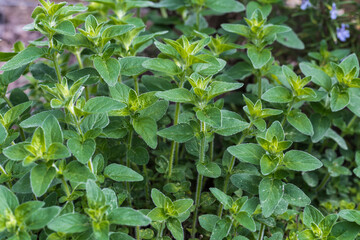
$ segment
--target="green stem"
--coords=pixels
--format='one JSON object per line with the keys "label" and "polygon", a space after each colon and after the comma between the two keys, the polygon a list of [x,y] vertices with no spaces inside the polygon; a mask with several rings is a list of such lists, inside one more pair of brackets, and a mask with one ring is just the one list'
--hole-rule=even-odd
{"label": "green stem", "polygon": [[[197,184],[195,198],[195,209],[193,217],[192,232],[190,237],[195,238],[196,232],[197,219],[201,196],[202,186],[203,180],[203,176],[204,175],[198,174],[197,180]],[[206,137],[206,123],[201,121],[200,120],[201,130],[201,134],[202,134],[200,142],[199,157],[199,163],[205,163],[205,157]]]}
{"label": "green stem", "polygon": [[261,223],[260,229],[258,237],[258,240],[263,240],[265,233],[265,224]]}
{"label": "green stem", "polygon": [[258,85],[258,99],[261,99],[262,93],[262,85],[261,76],[256,76],[257,81]]}
{"label": "green stem", "polygon": [[[168,179],[169,181],[172,175],[173,163],[175,158],[176,150],[176,146],[177,144],[174,140],[171,145],[170,155],[169,164]],[[177,125],[179,120],[180,112],[180,107],[181,107],[180,103],[176,103],[175,110],[174,125]]]}
{"label": "green stem", "polygon": [[[223,190],[224,193],[227,193],[228,188],[232,171],[234,167],[236,161],[236,157],[234,156],[233,156],[230,163],[227,174],[225,178]],[[241,144],[245,139],[248,134],[248,130],[251,128],[252,124],[249,125],[249,126],[242,135],[237,145]],[[218,216],[221,217],[223,212],[223,206],[221,203],[219,206],[218,212]]]}
{"label": "green stem", "polygon": [[136,228],[136,238],[137,240],[141,240],[140,233],[140,228],[138,225]]}
{"label": "green stem", "polygon": [[59,64],[57,57],[57,53],[55,51],[53,54],[53,60],[52,58],[54,65],[57,77],[59,83],[61,83],[61,78],[62,80],[61,73],[61,72]]}
{"label": "green stem", "polygon": [[165,226],[165,222],[161,222],[160,228],[157,235],[157,240],[158,240],[162,239],[163,235],[163,233]]}
{"label": "green stem", "polygon": [[143,168],[144,175],[145,185],[145,192],[146,206],[148,206],[150,202],[149,186],[149,178],[147,170],[147,167],[144,163]]}
{"label": "green stem", "polygon": [[330,175],[331,174],[327,173],[315,190],[315,192],[319,192],[326,184],[328,181],[330,177]]}
{"label": "green stem", "polygon": [[167,17],[168,19],[168,16],[166,8],[162,7],[161,9],[160,7],[160,10],[162,17],[166,19]]}
{"label": "green stem", "polygon": [[195,25],[196,30],[198,30],[199,32],[200,28],[200,13],[201,9],[200,8],[197,12],[196,10],[196,27]]}
{"label": "green stem", "polygon": [[138,95],[139,95],[139,91],[138,78],[135,76],[133,76],[134,83],[134,87],[135,91],[137,94]]}
{"label": "green stem", "polygon": [[[75,54],[78,64],[80,69],[83,69],[84,67],[83,62],[81,58],[81,49],[80,51],[76,51]],[[89,90],[89,86],[85,86],[85,95],[86,101],[89,100],[90,96]]]}
{"label": "green stem", "polygon": [[[131,187],[129,182],[126,182],[126,188],[129,195],[128,198],[128,202],[130,207],[132,206],[131,193]],[[127,150],[130,150],[132,145],[133,132],[132,128],[129,132],[127,147]],[[130,167],[130,158],[129,160],[127,153],[126,156],[126,165],[129,169]]]}
{"label": "green stem", "polygon": [[62,183],[63,183],[66,195],[68,198],[71,194],[71,192],[67,183],[65,180],[65,179],[62,175],[61,179]]}

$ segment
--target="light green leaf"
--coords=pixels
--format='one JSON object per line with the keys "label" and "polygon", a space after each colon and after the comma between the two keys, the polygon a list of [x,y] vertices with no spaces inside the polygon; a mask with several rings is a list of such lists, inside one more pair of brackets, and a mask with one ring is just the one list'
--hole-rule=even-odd
{"label": "light green leaf", "polygon": [[221,127],[222,121],[222,115],[220,109],[219,109],[215,107],[210,107],[212,108],[206,108],[202,110],[197,111],[196,114],[197,118],[201,121],[215,128],[217,128]]}
{"label": "light green leaf", "polygon": [[56,171],[55,168],[51,167],[47,167],[46,164],[40,164],[32,168],[30,177],[32,190],[34,194],[38,197],[40,197],[47,192],[47,190],[52,182],[56,175]]}
{"label": "light green leaf", "polygon": [[125,104],[115,100],[111,98],[102,96],[103,97],[95,97],[90,99],[86,102],[84,107],[84,111],[91,113],[103,113],[108,112],[114,110],[119,110],[125,107],[126,106]]}
{"label": "light green leaf", "polygon": [[234,217],[236,221],[249,230],[253,232],[257,231],[256,230],[256,226],[255,222],[251,216],[249,216],[249,214],[243,211],[241,211],[234,216]]}
{"label": "light green leaf", "polygon": [[232,208],[233,203],[233,199],[220,190],[216,188],[210,188],[211,193],[215,196],[216,199],[223,205],[225,210]]}
{"label": "light green leaf", "polygon": [[19,68],[34,61],[35,60],[41,57],[46,53],[46,48],[29,47],[20,52],[5,64],[0,70],[3,71],[7,71]]}
{"label": "light green leaf", "polygon": [[74,233],[79,233],[87,231],[90,227],[89,221],[87,217],[81,214],[77,213],[68,213],[57,217],[47,225],[48,228],[56,232],[69,233],[69,234]]}
{"label": "light green leaf", "polygon": [[104,171],[104,175],[109,178],[115,181],[121,182],[123,181],[130,182],[143,181],[144,178],[139,174],[133,170],[125,166],[118,164],[117,164],[114,163],[107,166]]}
{"label": "light green leaf", "polygon": [[219,165],[213,162],[203,163],[198,162],[200,163],[197,163],[196,168],[199,174],[200,174],[207,177],[212,178],[218,178],[221,174],[221,168],[218,166]]}
{"label": "light green leaf", "polygon": [[68,148],[69,148],[72,153],[80,163],[85,164],[89,161],[94,153],[96,148],[96,144],[94,140],[92,139],[88,139],[83,142],[82,142],[76,138],[70,138],[67,143]]}
{"label": "light green leaf", "polygon": [[94,58],[94,66],[104,80],[109,86],[113,86],[117,83],[120,72],[121,67],[119,62],[115,59],[114,58],[110,58],[106,60],[98,56]]}
{"label": "light green leaf", "polygon": [[296,150],[293,150],[286,152],[283,161],[283,163],[288,169],[296,171],[312,171],[319,168],[323,165],[318,159],[306,152]]}
{"label": "light green leaf", "polygon": [[186,142],[194,137],[194,132],[192,128],[189,124],[184,123],[180,123],[180,124],[172,126],[168,128],[163,129],[157,132],[157,136],[158,135],[167,139],[181,143],[182,143]]}
{"label": "light green leaf", "polygon": [[260,161],[260,160],[265,153],[265,149],[264,151],[261,146],[260,146],[256,144],[251,143],[247,144],[242,144],[234,146],[232,146],[227,149],[230,154],[234,156],[241,161],[242,161],[258,165]]}
{"label": "light green leaf", "polygon": [[292,101],[293,97],[291,91],[286,88],[281,86],[277,86],[270,89],[264,93],[263,94],[261,97],[263,100],[273,103],[288,103]]}
{"label": "light green leaf", "polygon": [[265,65],[271,58],[271,54],[270,50],[266,49],[259,50],[254,46],[249,46],[247,52],[248,56],[250,59],[255,69],[259,69]]}
{"label": "light green leaf", "polygon": [[140,212],[133,209],[131,208],[121,207],[115,209],[109,214],[108,219],[111,223],[120,225],[133,226],[146,226],[150,224],[151,223],[151,219]]}
{"label": "light green leaf", "polygon": [[2,185],[0,185],[0,213],[3,214],[6,209],[8,209],[12,211],[16,210],[15,209],[19,204],[19,202],[15,194],[6,187]]}
{"label": "light green leaf", "polygon": [[290,183],[289,183],[285,185],[285,189],[283,198],[290,204],[296,206],[300,207],[304,207],[310,204],[311,200],[310,199],[301,189],[294,185]]}
{"label": "light green leaf", "polygon": [[169,229],[173,237],[177,240],[182,240],[184,239],[184,235],[183,228],[179,220],[175,218],[171,218],[167,220],[166,223],[167,228]]}
{"label": "light green leaf", "polygon": [[260,182],[259,189],[259,194],[260,202],[262,209],[262,213],[265,218],[270,217],[279,203],[284,193],[284,185],[280,180],[276,179],[273,179],[265,178]]}
{"label": "light green leaf", "polygon": [[158,72],[164,73],[167,75],[171,76],[175,76],[181,73],[181,69],[172,61],[167,59],[155,58],[154,59],[150,59],[144,62],[143,62],[142,66],[147,69]]}
{"label": "light green leaf", "polygon": [[141,118],[134,119],[133,122],[133,126],[136,132],[141,136],[148,146],[154,149],[156,148],[157,144],[157,125],[154,119],[153,119],[149,117],[139,117]]}
{"label": "light green leaf", "polygon": [[306,135],[312,136],[314,133],[313,127],[310,120],[308,118],[305,114],[301,112],[296,110],[292,110],[288,115],[287,118],[288,122],[295,128],[300,132]]}
{"label": "light green leaf", "polygon": [[55,32],[59,33],[60,34],[71,36],[75,36],[76,32],[74,25],[71,21],[67,20],[63,21],[54,28]]}
{"label": "light green leaf", "polygon": [[184,88],[175,88],[177,89],[166,90],[168,91],[157,92],[156,95],[157,97],[162,98],[168,101],[174,102],[185,103],[189,103],[194,101],[194,95],[188,90]]}
{"label": "light green leaf", "polygon": [[331,96],[330,103],[331,110],[334,112],[340,111],[348,105],[350,101],[350,97],[348,91],[341,91],[338,86],[334,86],[331,91],[330,96]]}

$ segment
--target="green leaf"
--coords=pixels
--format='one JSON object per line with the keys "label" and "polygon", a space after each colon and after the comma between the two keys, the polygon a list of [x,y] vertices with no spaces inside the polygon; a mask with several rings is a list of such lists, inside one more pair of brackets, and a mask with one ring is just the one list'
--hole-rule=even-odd
{"label": "green leaf", "polygon": [[220,218],[216,215],[210,214],[207,214],[199,216],[199,222],[200,226],[206,230],[206,231],[211,232],[212,232],[216,224],[219,220]]}
{"label": "green leaf", "polygon": [[62,143],[63,141],[63,134],[61,128],[61,127],[58,121],[53,115],[49,115],[45,120],[42,125],[43,131],[44,129],[45,141],[47,147],[48,147],[53,143]]}
{"label": "green leaf", "polygon": [[66,167],[64,171],[63,172],[64,177],[70,181],[73,182],[79,182],[86,183],[88,179],[96,180],[94,175],[89,169],[89,168],[82,164],[76,161],[71,161]]}
{"label": "green leaf", "polygon": [[263,94],[261,97],[263,100],[273,103],[288,103],[292,101],[293,97],[291,91],[286,88],[281,86],[277,86],[270,89],[264,93]]}
{"label": "green leaf", "polygon": [[109,178],[115,181],[121,182],[123,181],[130,182],[143,181],[144,178],[139,174],[133,170],[125,166],[118,164],[117,164],[114,163],[107,166],[104,171],[104,175]]}
{"label": "green leaf", "polygon": [[288,122],[295,128],[300,132],[306,135],[312,136],[314,133],[313,127],[310,120],[308,118],[305,114],[301,112],[296,110],[292,110],[288,115],[287,118]]}
{"label": "green leaf", "polygon": [[303,48],[304,50],[305,46],[303,42],[301,40],[296,34],[293,30],[288,31],[283,33],[278,33],[276,39],[276,41],[285,46],[289,48],[302,50]]}
{"label": "green leaf", "polygon": [[354,222],[360,225],[360,211],[356,210],[346,209],[339,211],[339,216],[344,219],[350,222]]}
{"label": "green leaf", "polygon": [[142,66],[142,63],[148,60],[150,58],[144,57],[134,57],[130,56],[132,57],[126,57],[119,59],[119,62],[121,66],[121,75],[130,76],[137,76],[147,71],[147,69]]}
{"label": "green leaf", "polygon": [[247,54],[251,61],[255,69],[259,69],[265,65],[271,58],[271,54],[270,50],[266,49],[259,50],[254,46],[250,46],[249,48],[248,46]]}
{"label": "green leaf", "polygon": [[58,110],[51,110],[49,111],[44,111],[33,115],[20,123],[20,126],[23,128],[30,128],[42,126],[43,123],[48,116],[51,115],[55,116],[58,119],[64,119],[64,114],[62,111]]}
{"label": "green leaf", "polygon": [[230,179],[233,185],[241,189],[254,195],[258,193],[259,182],[263,179],[259,176],[247,173],[239,173],[231,176]]}
{"label": "green leaf", "polygon": [[45,204],[44,202],[36,201],[28,201],[23,203],[16,208],[14,212],[15,216],[18,221],[26,221],[29,216],[30,218],[30,214],[41,208]]}
{"label": "green leaf", "polygon": [[115,59],[114,58],[110,58],[106,60],[98,56],[94,58],[94,65],[95,69],[99,72],[100,75],[109,86],[113,86],[117,83],[120,72],[121,67],[119,62]]}
{"label": "green leaf", "polygon": [[5,127],[0,123],[0,144],[2,144],[6,139],[8,135],[8,133]]}
{"label": "green leaf", "polygon": [[180,123],[180,124],[172,126],[168,128],[163,129],[157,132],[157,135],[164,138],[181,143],[182,143],[186,142],[194,137],[194,132],[192,128],[189,124],[184,123]]}
{"label": "green leaf", "polygon": [[219,165],[213,162],[203,163],[198,162],[200,163],[197,163],[196,168],[199,174],[200,174],[207,177],[212,178],[216,178],[220,177],[221,173],[221,168],[218,166]]}
{"label": "green leaf", "polygon": [[[135,239],[125,233],[121,232],[114,232],[110,234],[110,240],[135,240]],[[145,239],[144,237],[143,239]]]}
{"label": "green leaf", "polygon": [[214,81],[209,85],[210,89],[208,93],[208,98],[209,100],[224,93],[236,90],[240,88],[244,85],[243,83],[231,82],[224,82],[218,81]]}
{"label": "green leaf", "polygon": [[230,136],[240,132],[249,127],[250,124],[246,122],[230,116],[226,116],[228,115],[224,114],[224,111],[221,111],[222,118],[222,122],[221,127],[218,128],[214,131],[218,134],[224,136]]}
{"label": "green leaf", "polygon": [[67,158],[71,156],[70,152],[69,152],[68,148],[61,143],[57,142],[51,144],[46,153],[44,156],[45,159],[50,160],[56,160],[64,158]]}
{"label": "green leaf", "polygon": [[287,152],[286,151],[283,161],[283,163],[288,169],[296,171],[312,171],[319,168],[323,166],[323,164],[318,159],[306,152],[296,150],[292,150]]}
{"label": "green leaf", "polygon": [[234,146],[232,146],[227,149],[229,153],[241,161],[242,161],[258,165],[260,162],[260,160],[265,153],[265,149],[264,151],[261,146],[260,146],[256,144],[250,143],[248,144],[242,144]]}
{"label": "green leaf", "polygon": [[336,222],[338,218],[338,215],[336,214],[329,214],[319,223],[319,227],[322,231],[323,236],[328,236],[330,233],[332,228]]}
{"label": "green leaf", "polygon": [[56,206],[52,206],[52,207],[43,208],[39,209],[31,214],[26,220],[26,228],[30,230],[38,230],[43,228],[52,220],[58,215],[61,209],[61,208]]}
{"label": "green leaf", "polygon": [[274,171],[275,171],[279,164],[279,158],[275,157],[272,158],[265,154],[264,154],[261,159],[260,162],[261,173],[266,176],[267,175],[268,175]]}
{"label": "green leaf", "polygon": [[233,202],[232,198],[220,190],[216,188],[210,188],[211,193],[212,193],[219,202],[223,205],[225,210],[232,208]]}
{"label": "green leaf", "polygon": [[157,92],[156,95],[157,97],[162,98],[168,101],[174,102],[185,103],[189,103],[194,101],[194,95],[188,90],[184,88],[175,88],[177,89],[166,90],[168,91]]}
{"label": "green leaf", "polygon": [[125,107],[126,106],[125,104],[115,100],[111,98],[102,96],[103,97],[95,97],[90,99],[85,103],[84,107],[84,111],[91,113],[105,113],[114,110],[119,110]]}
{"label": "green leaf", "polygon": [[153,221],[163,222],[164,221],[168,219],[169,217],[165,211],[165,209],[158,207],[155,208],[148,213],[147,216]]}
{"label": "green leaf", "polygon": [[222,121],[222,117],[220,109],[219,109],[216,107],[209,107],[211,108],[206,108],[202,110],[197,111],[196,114],[197,118],[201,121],[215,128],[217,128],[221,127]]}
{"label": "green leaf", "polygon": [[141,118],[134,119],[133,122],[133,126],[136,132],[137,133],[141,136],[148,146],[154,149],[156,148],[157,144],[157,125],[154,119],[153,119],[149,117],[139,117]]}
{"label": "green leaf", "polygon": [[217,12],[221,13],[240,12],[245,10],[245,8],[243,4],[237,1],[233,0],[224,0],[220,1],[216,0],[206,0],[205,3],[206,1],[205,5],[209,8]]}
{"label": "green leaf", "polygon": [[22,103],[13,107],[4,114],[4,121],[5,125],[3,125],[7,128],[15,121],[20,117],[22,113],[23,113],[31,106],[32,102],[30,101],[28,102]]}
{"label": "green leaf", "polygon": [[303,62],[299,64],[299,67],[306,77],[311,76],[311,81],[316,84],[322,87],[328,91],[330,91],[332,85],[332,81],[330,77],[322,70],[318,68],[319,67],[314,64],[312,64],[307,62]]}
{"label": "green leaf", "polygon": [[232,221],[228,218],[223,218],[225,219],[221,219],[217,222],[216,223],[211,235],[210,240],[219,240],[224,238],[227,237],[231,229],[232,223]]}
{"label": "green leaf", "polygon": [[92,227],[95,240],[96,239],[109,239],[109,234],[110,224],[108,221],[104,220],[102,221],[97,222],[93,221],[92,223]]}
{"label": "green leaf", "polygon": [[179,220],[175,218],[171,218],[166,221],[166,225],[169,230],[174,238],[177,240],[182,240],[184,239],[184,235],[183,228]]}
{"label": "green leaf", "polygon": [[68,148],[69,148],[72,153],[80,163],[85,164],[89,161],[94,153],[96,148],[96,144],[94,140],[92,139],[88,139],[83,142],[82,142],[76,138],[70,138],[67,143]]}
{"label": "green leaf", "polygon": [[342,221],[344,222],[340,222],[336,223],[332,229],[331,233],[331,237],[335,237],[336,239],[347,240],[354,240],[360,231],[360,226],[354,223],[350,223],[346,221]]}
{"label": "green leaf", "polygon": [[347,74],[351,72],[351,71],[354,67],[356,68],[356,72],[354,77],[357,77],[359,73],[359,62],[357,57],[355,53],[350,54],[350,55],[343,59],[339,65],[342,69],[344,69],[345,74]]}
{"label": "green leaf", "polygon": [[169,102],[165,100],[159,100],[153,104],[152,105],[141,110],[139,112],[142,117],[150,117],[154,119],[155,121],[159,121],[166,113],[169,105]]}
{"label": "green leaf", "polygon": [[19,68],[32,62],[37,59],[41,57],[46,53],[46,49],[42,48],[33,47],[29,47],[20,52],[10,60],[3,66],[2,66],[0,70],[3,71],[7,71]]}
{"label": "green leaf", "polygon": [[257,231],[256,230],[256,226],[255,222],[251,216],[249,216],[249,214],[243,211],[241,211],[235,215],[234,218],[236,221],[249,230],[253,232]]}
{"label": "green leaf", "polygon": [[284,193],[284,185],[280,180],[276,179],[273,179],[265,178],[260,182],[259,189],[259,194],[260,202],[262,209],[262,213],[265,218],[270,217],[279,203]]}
{"label": "green leaf", "polygon": [[303,223],[309,228],[311,228],[311,223],[315,223],[317,226],[324,218],[323,214],[317,209],[314,207],[310,205],[309,205],[305,207],[303,217]]}
{"label": "green leaf", "polygon": [[40,164],[32,168],[30,177],[32,190],[34,194],[38,197],[40,197],[47,192],[47,190],[52,182],[56,175],[56,172],[55,168],[51,167],[47,167],[47,165],[45,164]]}
{"label": "green leaf", "polygon": [[141,147],[133,147],[127,151],[127,156],[130,161],[133,162],[138,165],[143,165],[148,163],[149,161],[149,156],[148,152],[145,148]]}
{"label": "green leaf", "polygon": [[257,9],[261,12],[264,17],[267,17],[270,13],[272,9],[272,5],[270,4],[266,4],[262,5],[254,1],[251,1],[247,4],[246,9],[246,17],[248,18],[252,18],[252,16]]}
{"label": "green leaf", "polygon": [[165,208],[165,205],[167,201],[171,201],[170,199],[165,196],[162,192],[154,188],[153,188],[151,192],[151,196],[152,200],[155,205],[156,206],[160,208]]}
{"label": "green leaf", "polygon": [[284,195],[283,197],[289,204],[300,207],[304,207],[310,204],[311,202],[310,198],[299,188],[296,186],[290,183],[289,183],[285,185],[284,191]]}
{"label": "green leaf", "polygon": [[181,69],[172,61],[167,59],[157,58],[153,58],[155,59],[150,59],[144,62],[143,62],[142,66],[147,69],[158,72],[164,73],[167,75],[171,76],[175,76],[181,73]]}
{"label": "green leaf", "polygon": [[13,211],[15,210],[15,209],[19,204],[19,202],[17,198],[14,193],[9,190],[9,189],[2,185],[0,185],[0,213],[3,215],[6,209]]}
{"label": "green leaf", "polygon": [[91,209],[97,209],[101,207],[105,204],[106,201],[104,193],[101,191],[100,187],[96,184],[94,180],[90,180],[90,178],[86,183],[86,195],[88,204]]}
{"label": "green leaf", "polygon": [[75,233],[79,233],[87,231],[90,227],[88,217],[78,213],[68,213],[57,217],[47,225],[48,228],[56,232],[68,233],[70,234]]}
{"label": "green leaf", "polygon": [[228,32],[235,33],[242,36],[247,37],[247,38],[250,37],[250,28],[247,26],[240,24],[222,24],[221,26],[224,30]]}
{"label": "green leaf", "polygon": [[329,118],[325,116],[323,116],[319,114],[314,114],[312,115],[311,115],[310,119],[312,123],[314,131],[314,135],[311,138],[313,143],[319,142],[319,141],[323,139],[326,133],[330,127],[331,126],[331,122]]}
{"label": "green leaf", "polygon": [[338,86],[334,86],[331,91],[330,94],[331,97],[330,102],[330,106],[332,111],[335,112],[339,111],[346,107],[350,102],[350,97],[348,91],[341,91]]}
{"label": "green leaf", "polygon": [[180,199],[173,202],[174,206],[174,207],[178,213],[178,214],[182,214],[189,210],[193,205],[193,200],[191,199]]}
{"label": "green leaf", "polygon": [[9,159],[15,161],[21,161],[25,159],[29,154],[29,153],[25,148],[25,146],[29,146],[30,144],[26,142],[22,142],[8,147],[4,149],[3,150],[3,154]]}
{"label": "green leaf", "polygon": [[133,209],[124,207],[120,207],[113,210],[111,212],[108,216],[108,219],[111,223],[120,225],[133,226],[146,226],[150,224],[151,223],[151,219],[140,212]]}
{"label": "green leaf", "polygon": [[106,28],[102,33],[102,37],[103,41],[107,41],[114,38],[122,35],[126,33],[135,28],[135,26],[133,25],[128,24],[126,25],[113,25]]}
{"label": "green leaf", "polygon": [[63,21],[58,25],[54,28],[55,32],[59,33],[60,34],[71,36],[75,36],[76,32],[75,28],[72,22],[68,20],[64,20],[66,21]]}

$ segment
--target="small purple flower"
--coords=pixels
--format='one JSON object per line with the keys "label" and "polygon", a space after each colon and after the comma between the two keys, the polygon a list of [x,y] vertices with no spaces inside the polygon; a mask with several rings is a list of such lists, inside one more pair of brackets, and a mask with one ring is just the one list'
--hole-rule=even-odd
{"label": "small purple flower", "polygon": [[331,19],[335,20],[337,17],[337,7],[335,3],[332,3],[332,9],[330,11],[330,15]]}
{"label": "small purple flower", "polygon": [[350,34],[349,30],[345,29],[349,27],[347,24],[341,24],[341,28],[338,28],[337,26],[337,37],[341,42],[345,42],[347,38],[350,38]]}
{"label": "small purple flower", "polygon": [[312,6],[309,0],[302,0],[301,6],[299,7],[303,10],[306,10],[307,8]]}

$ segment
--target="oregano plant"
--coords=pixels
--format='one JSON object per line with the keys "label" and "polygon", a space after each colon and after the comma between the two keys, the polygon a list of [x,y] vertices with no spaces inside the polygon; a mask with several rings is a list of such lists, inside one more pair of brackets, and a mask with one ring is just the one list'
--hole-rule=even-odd
{"label": "oregano plant", "polygon": [[[360,26],[341,26],[350,19],[349,14],[342,15],[338,8],[351,2],[329,1],[303,1],[294,10],[282,0],[184,0],[172,1],[88,0],[75,4],[40,0],[31,15],[33,22],[25,26],[23,31],[36,31],[39,38],[29,42],[14,42],[12,51],[0,53],[0,239],[23,240],[79,240],[83,239],[104,240],[202,240],[357,240],[360,236],[359,176],[360,156],[359,146],[360,88],[358,50],[355,36]],[[15,81],[27,83],[19,88],[12,88]]]}

